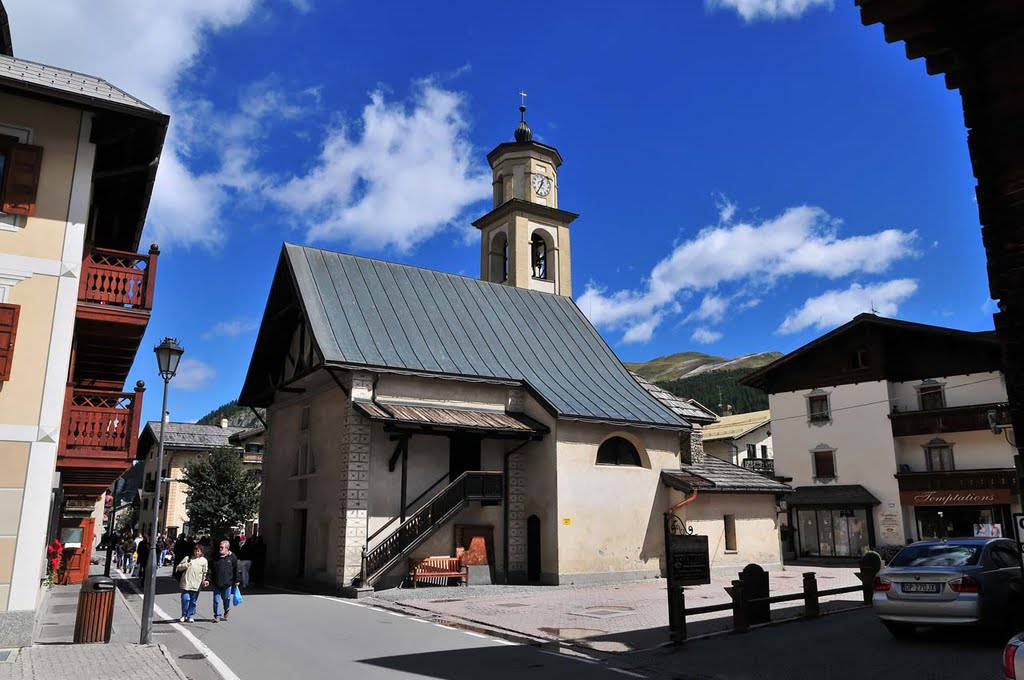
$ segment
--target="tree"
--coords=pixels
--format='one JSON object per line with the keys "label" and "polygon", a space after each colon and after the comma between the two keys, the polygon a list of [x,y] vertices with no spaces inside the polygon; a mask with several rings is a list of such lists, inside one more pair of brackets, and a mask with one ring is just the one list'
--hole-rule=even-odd
{"label": "tree", "polygon": [[208,533],[214,539],[229,536],[232,529],[255,517],[258,511],[260,488],[259,479],[244,468],[239,450],[232,448],[218,448],[198,456],[185,467],[182,482],[188,486],[187,507],[190,525],[194,532]]}

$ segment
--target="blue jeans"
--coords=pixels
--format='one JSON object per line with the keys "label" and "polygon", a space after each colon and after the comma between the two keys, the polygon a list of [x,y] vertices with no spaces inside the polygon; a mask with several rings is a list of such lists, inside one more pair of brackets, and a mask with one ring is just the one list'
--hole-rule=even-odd
{"label": "blue jeans", "polygon": [[182,616],[187,619],[194,618],[197,607],[199,595],[199,591],[181,591],[181,600]]}
{"label": "blue jeans", "polygon": [[231,606],[233,585],[223,586],[225,587],[213,586],[213,616],[218,618],[220,610],[220,605],[223,604],[224,613],[227,614]]}

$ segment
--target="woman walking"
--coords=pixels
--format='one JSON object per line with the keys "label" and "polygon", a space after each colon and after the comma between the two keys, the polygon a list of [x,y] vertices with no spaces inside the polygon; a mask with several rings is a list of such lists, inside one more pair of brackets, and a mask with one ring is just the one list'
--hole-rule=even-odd
{"label": "woman walking", "polygon": [[176,572],[180,574],[180,582],[182,615],[179,621],[193,623],[196,611],[200,589],[209,585],[207,578],[209,570],[207,560],[203,555],[200,545],[195,545],[192,556],[187,556],[176,566]]}

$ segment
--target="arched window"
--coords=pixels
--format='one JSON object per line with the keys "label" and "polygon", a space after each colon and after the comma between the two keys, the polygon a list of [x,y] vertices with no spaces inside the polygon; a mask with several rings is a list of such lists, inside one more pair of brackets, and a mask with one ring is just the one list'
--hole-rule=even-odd
{"label": "arched window", "polygon": [[596,463],[600,465],[641,466],[640,456],[636,448],[631,442],[624,438],[615,436],[606,440],[599,446]]}
{"label": "arched window", "polygon": [[489,281],[500,283],[506,281],[508,277],[508,242],[507,235],[503,232],[498,232],[491,239],[489,254],[490,262]]}
{"label": "arched window", "polygon": [[547,260],[547,244],[543,236],[536,231],[531,238],[531,257],[532,277],[538,279],[548,279]]}

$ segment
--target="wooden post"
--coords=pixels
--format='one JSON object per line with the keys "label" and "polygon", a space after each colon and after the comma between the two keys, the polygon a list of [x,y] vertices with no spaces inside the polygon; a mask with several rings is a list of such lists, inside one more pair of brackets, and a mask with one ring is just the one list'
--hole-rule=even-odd
{"label": "wooden post", "polygon": [[400,523],[404,523],[406,519],[407,489],[408,469],[407,471],[408,455],[408,443],[409,439],[406,437],[401,440],[400,445],[402,447],[401,458],[401,462],[400,517]]}
{"label": "wooden post", "polygon": [[685,642],[687,637],[684,588],[681,586],[668,586],[669,618],[670,637],[673,642]]}
{"label": "wooden post", "polygon": [[732,598],[733,618],[733,632],[738,633],[743,633],[748,631],[749,627],[748,623],[745,599],[743,582],[739,580],[733,580],[731,588],[725,588]]}
{"label": "wooden post", "polygon": [[803,575],[804,601],[805,609],[805,618],[815,618],[819,616],[819,611],[818,590],[816,580],[816,576],[814,572],[805,572]]}
{"label": "wooden post", "polygon": [[151,310],[153,306],[153,302],[154,298],[157,262],[160,251],[157,244],[152,244],[149,251],[149,257],[145,277],[145,285],[143,305],[143,309]]}

